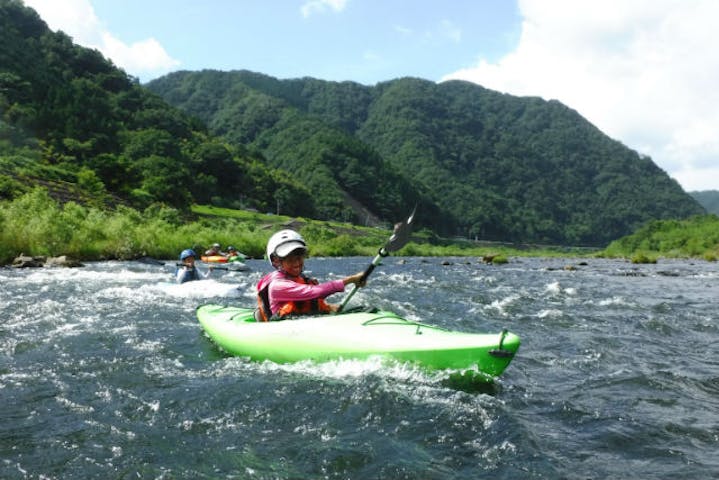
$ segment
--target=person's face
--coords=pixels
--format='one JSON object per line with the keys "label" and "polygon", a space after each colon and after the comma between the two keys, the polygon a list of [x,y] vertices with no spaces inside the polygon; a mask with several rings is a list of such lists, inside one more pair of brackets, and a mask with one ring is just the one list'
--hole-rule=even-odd
{"label": "person's face", "polygon": [[190,257],[185,258],[183,262],[187,265],[189,266],[193,266],[195,262],[195,258],[192,256],[188,256]]}
{"label": "person's face", "polygon": [[293,276],[298,276],[303,272],[304,261],[305,257],[303,253],[293,253],[280,260],[281,262],[282,270]]}

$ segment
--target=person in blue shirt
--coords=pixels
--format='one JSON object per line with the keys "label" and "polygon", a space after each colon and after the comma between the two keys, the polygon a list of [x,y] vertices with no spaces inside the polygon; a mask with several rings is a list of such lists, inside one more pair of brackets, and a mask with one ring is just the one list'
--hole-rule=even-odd
{"label": "person in blue shirt", "polygon": [[182,251],[179,257],[180,262],[175,274],[177,283],[181,284],[189,281],[200,280],[209,276],[212,271],[212,266],[210,266],[208,272],[204,273],[204,274],[199,271],[195,264],[196,254],[192,249],[187,249]]}

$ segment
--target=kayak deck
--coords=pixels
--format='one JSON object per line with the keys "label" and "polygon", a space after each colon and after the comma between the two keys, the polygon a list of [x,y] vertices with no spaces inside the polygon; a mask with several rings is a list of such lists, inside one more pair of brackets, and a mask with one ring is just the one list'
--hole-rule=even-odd
{"label": "kayak deck", "polygon": [[437,327],[407,320],[388,311],[358,312],[302,317],[274,322],[256,322],[253,315],[254,309],[208,304],[197,308],[198,319],[208,336],[223,349],[232,355],[245,356],[255,360],[268,360],[280,363],[288,363],[304,360],[325,361],[337,359],[362,359],[377,355],[389,357],[399,361],[413,362],[431,369],[463,369],[476,368],[490,377],[496,377],[506,369],[520,345],[520,337],[506,331],[496,334],[476,334],[451,331]]}

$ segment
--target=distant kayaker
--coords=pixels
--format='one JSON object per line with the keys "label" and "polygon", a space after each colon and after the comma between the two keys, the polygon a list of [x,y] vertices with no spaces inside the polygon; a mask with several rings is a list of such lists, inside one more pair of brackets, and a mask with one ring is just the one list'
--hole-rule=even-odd
{"label": "distant kayaker", "polygon": [[228,246],[227,249],[226,257],[229,259],[236,258],[234,257],[239,257],[244,260],[244,255],[241,254],[236,248],[232,246]]}
{"label": "distant kayaker", "polygon": [[343,292],[347,284],[364,285],[362,272],[337,280],[320,283],[315,279],[311,279],[303,274],[304,262],[308,249],[303,237],[297,231],[286,229],[273,234],[267,245],[267,257],[275,270],[264,277],[257,283],[258,307],[255,317],[259,321],[264,321],[280,319],[291,315],[329,313],[337,311],[338,305],[327,304],[324,299],[334,293]]}
{"label": "distant kayaker", "polygon": [[205,251],[205,256],[226,256],[226,254],[225,253],[221,251],[221,245],[218,243],[214,243],[211,248]]}
{"label": "distant kayaker", "polygon": [[189,281],[200,280],[209,276],[212,270],[212,266],[210,266],[208,271],[204,274],[199,271],[195,264],[196,253],[191,249],[187,249],[182,251],[179,257],[180,263],[176,271],[176,281],[181,284]]}

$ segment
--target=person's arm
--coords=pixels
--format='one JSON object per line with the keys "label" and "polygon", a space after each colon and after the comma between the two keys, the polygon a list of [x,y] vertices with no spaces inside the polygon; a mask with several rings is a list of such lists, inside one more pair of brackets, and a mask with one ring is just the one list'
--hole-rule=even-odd
{"label": "person's arm", "polygon": [[358,283],[363,275],[362,272],[341,279],[317,284],[303,284],[295,282],[289,279],[279,278],[271,282],[268,291],[272,313],[277,312],[283,303],[294,301],[300,301],[311,300],[321,298],[323,299],[332,294],[345,291],[345,285],[352,283]]}
{"label": "person's arm", "polygon": [[207,272],[203,273],[198,269],[197,268],[198,274],[199,272],[203,279],[205,279],[209,277],[213,270],[213,266],[209,264]]}
{"label": "person's arm", "polygon": [[303,284],[287,279],[276,279],[270,285],[269,294],[273,303],[280,303],[292,301],[301,301],[327,297],[332,294],[344,291],[345,284],[343,280],[335,280],[317,284]]}

